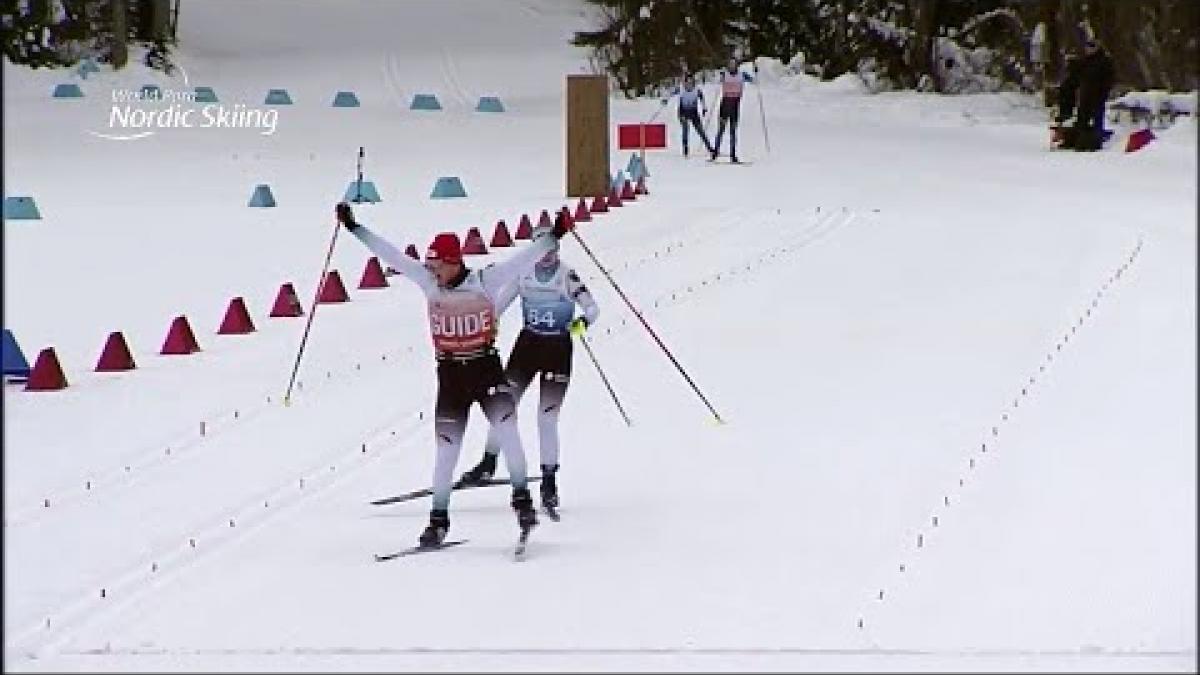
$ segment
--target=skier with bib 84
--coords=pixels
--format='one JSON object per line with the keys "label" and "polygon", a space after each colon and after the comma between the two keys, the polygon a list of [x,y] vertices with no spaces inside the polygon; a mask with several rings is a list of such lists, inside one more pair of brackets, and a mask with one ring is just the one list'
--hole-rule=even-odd
{"label": "skier with bib 84", "polygon": [[[556,477],[559,466],[559,445],[558,420],[570,379],[573,349],[572,335],[580,335],[597,320],[599,309],[586,286],[574,270],[560,259],[556,248],[543,256],[530,272],[522,276],[512,293],[518,293],[521,299],[524,326],[515,343],[506,366],[506,376],[518,402],[536,375],[540,381],[538,420],[540,461],[542,474],[540,492],[543,505],[552,509],[559,505]],[[489,433],[481,462],[461,477],[460,484],[482,484],[492,477],[496,469],[496,458],[500,448],[499,437],[494,426]],[[583,310],[582,316],[574,317],[576,304]]]}
{"label": "skier with bib 84", "polygon": [[476,270],[465,267],[457,234],[439,233],[428,248],[423,265],[365,226],[356,222],[350,206],[343,202],[336,206],[337,219],[370,250],[419,287],[426,296],[430,329],[437,360],[437,391],[434,426],[436,452],[433,475],[433,493],[429,524],[419,537],[421,547],[436,547],[444,541],[450,525],[448,511],[453,478],[472,403],[479,403],[505,456],[512,485],[511,503],[523,534],[538,523],[528,488],[524,452],[518,430],[516,402],[494,346],[498,318],[507,304],[504,298],[518,278],[555,247],[568,228],[561,220],[554,225],[535,228],[531,245],[510,256],[507,260]]}

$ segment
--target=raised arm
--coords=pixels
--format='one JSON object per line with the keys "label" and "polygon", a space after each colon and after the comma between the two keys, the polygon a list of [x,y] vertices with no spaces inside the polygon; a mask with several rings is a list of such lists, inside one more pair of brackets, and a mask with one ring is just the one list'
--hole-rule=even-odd
{"label": "raised arm", "polygon": [[369,249],[385,262],[427,292],[436,288],[437,283],[434,275],[420,263],[407,255],[386,239],[375,233],[363,224],[356,222],[348,204],[340,203],[336,210],[339,221]]}
{"label": "raised arm", "polygon": [[518,281],[520,276],[532,269],[536,262],[547,253],[557,248],[559,240],[569,229],[564,225],[561,210],[556,216],[554,227],[540,226],[534,229],[531,245],[517,251],[505,260],[489,266],[480,272],[480,278],[486,293],[495,301],[505,298]]}

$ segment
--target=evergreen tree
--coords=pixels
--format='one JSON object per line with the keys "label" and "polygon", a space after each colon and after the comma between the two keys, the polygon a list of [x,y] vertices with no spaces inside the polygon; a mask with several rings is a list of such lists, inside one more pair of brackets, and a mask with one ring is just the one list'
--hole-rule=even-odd
{"label": "evergreen tree", "polygon": [[[1024,0],[587,0],[603,9],[600,27],[576,34],[573,43],[593,48],[597,66],[612,75],[618,87],[630,97],[652,92],[673,84],[682,73],[717,69],[731,56],[744,60],[763,55],[802,64],[807,71],[829,80],[849,72],[859,75],[872,89],[913,88],[952,93],[1019,87],[1027,91],[1058,80],[1065,53],[1078,50],[1085,30],[1106,44],[1117,67],[1118,87],[1192,89],[1197,87],[1197,24],[1200,19],[1200,3],[1195,0],[1039,0],[1035,3]],[[1039,23],[1044,39],[1037,64],[1031,62],[1031,39]]]}
{"label": "evergreen tree", "polygon": [[146,65],[171,72],[170,51],[174,41],[168,33],[170,0],[0,0],[0,39],[3,43],[5,56],[11,63],[39,67],[69,67],[85,56],[92,56],[117,68],[123,67],[127,61],[129,43],[147,47]]}

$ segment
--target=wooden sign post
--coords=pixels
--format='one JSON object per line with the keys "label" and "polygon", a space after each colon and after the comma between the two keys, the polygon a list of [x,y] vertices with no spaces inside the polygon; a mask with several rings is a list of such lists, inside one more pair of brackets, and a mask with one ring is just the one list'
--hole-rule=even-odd
{"label": "wooden sign post", "polygon": [[609,145],[608,77],[603,75],[567,75],[566,134],[566,196],[571,197],[594,197],[608,194]]}

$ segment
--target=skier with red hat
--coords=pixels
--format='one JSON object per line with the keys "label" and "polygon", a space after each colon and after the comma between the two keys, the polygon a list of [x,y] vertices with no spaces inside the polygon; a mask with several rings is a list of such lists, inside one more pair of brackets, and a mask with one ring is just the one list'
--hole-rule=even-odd
{"label": "skier with red hat", "polygon": [[349,205],[343,202],[335,207],[338,220],[377,256],[416,284],[426,295],[431,334],[436,355],[438,384],[434,424],[436,451],[430,523],[418,538],[420,547],[440,547],[449,529],[448,508],[456,466],[472,403],[479,403],[504,454],[512,486],[512,502],[523,537],[538,521],[528,487],[524,452],[518,430],[516,401],[494,345],[499,316],[514,296],[510,288],[546,254],[557,249],[559,240],[570,228],[560,214],[552,227],[544,225],[534,229],[532,244],[519,250],[506,260],[475,270],[465,266],[458,236],[452,233],[439,233],[429,246],[423,265],[356,220]]}

